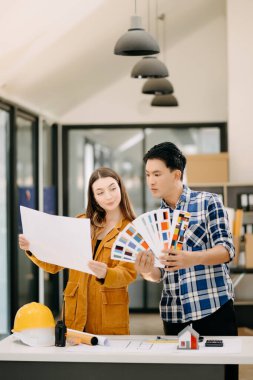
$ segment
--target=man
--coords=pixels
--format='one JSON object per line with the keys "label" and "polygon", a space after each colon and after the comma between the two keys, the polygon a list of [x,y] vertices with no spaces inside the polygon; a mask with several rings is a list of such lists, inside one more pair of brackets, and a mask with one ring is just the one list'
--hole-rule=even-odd
{"label": "man", "polygon": [[[138,254],[136,262],[136,269],[146,280],[156,282],[163,281],[163,289],[160,304],[160,312],[163,322],[165,335],[177,335],[185,326],[190,324],[200,335],[218,336],[237,335],[237,330],[233,302],[234,295],[232,282],[227,264],[233,259],[235,253],[226,212],[218,196],[207,192],[193,191],[182,183],[186,159],[180,150],[172,142],[164,142],[153,147],[144,156],[147,184],[153,196],[161,199],[161,208],[168,208],[172,216],[174,210],[187,210],[191,215],[189,227],[185,234],[183,250],[163,250],[160,256],[160,262],[165,265],[164,269],[154,268],[154,256],[149,252],[142,252]],[[237,379],[237,366],[230,366],[226,370],[226,378]]]}

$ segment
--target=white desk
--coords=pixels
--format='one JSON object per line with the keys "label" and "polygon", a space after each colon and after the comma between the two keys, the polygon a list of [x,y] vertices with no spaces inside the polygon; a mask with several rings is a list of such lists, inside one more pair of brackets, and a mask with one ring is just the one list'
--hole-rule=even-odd
{"label": "white desk", "polygon": [[[99,347],[99,351],[95,351],[91,346],[91,350],[73,352],[67,347],[62,348],[56,347],[33,348],[13,341],[12,336],[0,341],[0,378],[4,380],[27,380],[34,379],[38,380],[73,379],[78,378],[97,380],[103,379],[132,380],[136,379],[155,380],[160,376],[168,376],[169,380],[178,379],[202,379],[209,380],[224,378],[224,364],[253,364],[253,337],[223,337],[224,343],[229,343],[230,339],[237,339],[242,342],[240,352],[236,353],[226,352],[216,352],[211,349],[209,353],[200,350],[188,351],[177,350],[166,352],[165,350],[159,351],[141,350],[137,352],[126,352],[122,350],[115,350]],[[109,339],[153,340],[154,336],[113,336]]]}

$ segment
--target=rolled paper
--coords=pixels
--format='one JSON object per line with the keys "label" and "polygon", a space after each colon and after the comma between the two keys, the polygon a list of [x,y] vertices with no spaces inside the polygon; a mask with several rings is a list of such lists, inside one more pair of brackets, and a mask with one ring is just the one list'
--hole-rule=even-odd
{"label": "rolled paper", "polygon": [[98,343],[98,338],[89,334],[75,330],[69,329],[67,329],[67,339],[73,340],[74,339],[78,339],[80,343],[90,345],[97,345]]}
{"label": "rolled paper", "polygon": [[81,339],[79,338],[67,337],[67,343],[70,345],[77,345],[81,344]]}

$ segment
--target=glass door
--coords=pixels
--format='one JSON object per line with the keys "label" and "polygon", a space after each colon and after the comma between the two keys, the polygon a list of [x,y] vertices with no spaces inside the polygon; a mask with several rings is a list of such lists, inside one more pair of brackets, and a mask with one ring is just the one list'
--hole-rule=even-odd
{"label": "glass door", "polygon": [[[54,215],[58,215],[57,183],[57,126],[50,124],[45,119],[42,123],[42,135],[43,141],[42,146],[43,154],[42,152],[43,170],[43,212]],[[50,308],[54,315],[57,315],[59,311],[59,274],[50,274],[44,271],[44,303]]]}
{"label": "glass door", "polygon": [[[16,177],[18,193],[17,195],[18,205],[17,214],[19,215],[18,222],[18,234],[22,233],[22,228],[19,207],[22,205],[34,209],[38,209],[38,197],[37,178],[38,174],[37,155],[37,140],[36,136],[37,130],[37,119],[27,116],[29,115],[18,114],[16,120],[16,153],[17,157],[16,164]],[[30,302],[38,300],[38,269],[26,256],[23,250],[18,249],[17,266],[18,289],[17,299],[18,307]]]}

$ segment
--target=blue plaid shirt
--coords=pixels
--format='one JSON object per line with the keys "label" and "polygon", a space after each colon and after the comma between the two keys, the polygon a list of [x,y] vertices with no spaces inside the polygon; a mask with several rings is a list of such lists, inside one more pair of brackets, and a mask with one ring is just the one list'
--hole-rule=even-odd
{"label": "blue plaid shirt", "polygon": [[[200,265],[172,272],[166,272],[162,270],[163,289],[160,304],[160,313],[163,320],[172,323],[181,323],[193,320],[201,319],[213,313],[234,296],[232,280],[229,275],[229,269],[227,264],[204,266]],[[191,216],[188,231],[186,229],[183,250],[192,251],[206,250],[218,245],[222,245],[228,250],[231,261],[235,253],[227,215],[223,205],[218,196],[218,195],[206,192],[193,191],[184,185],[183,191],[176,205],[176,210],[184,210],[190,212]],[[169,207],[165,201],[161,201],[161,208],[169,208],[172,215],[174,210]]]}

